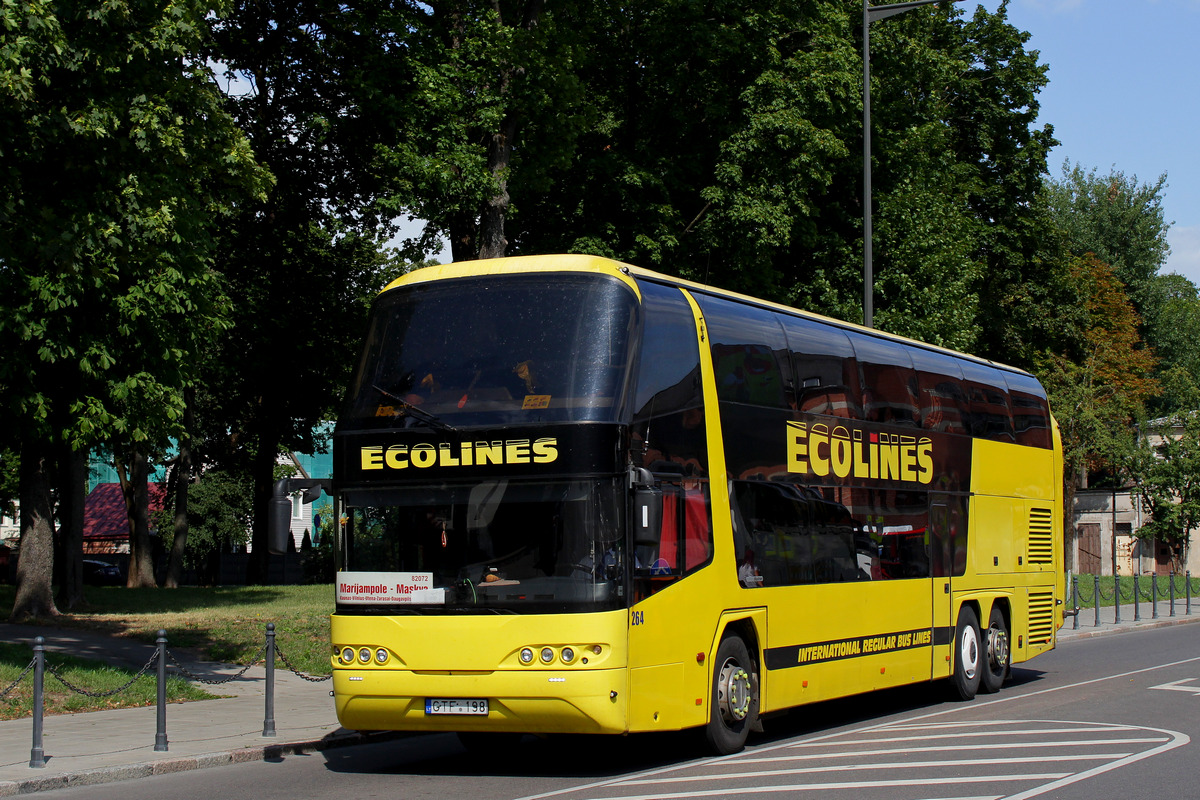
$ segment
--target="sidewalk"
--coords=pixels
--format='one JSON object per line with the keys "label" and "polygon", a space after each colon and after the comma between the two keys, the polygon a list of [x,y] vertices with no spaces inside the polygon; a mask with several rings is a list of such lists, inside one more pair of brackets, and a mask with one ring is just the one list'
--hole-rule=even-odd
{"label": "sidewalk", "polygon": [[1169,600],[1158,600],[1157,605],[1157,618],[1155,618],[1155,605],[1146,600],[1141,602],[1135,607],[1133,603],[1120,605],[1120,622],[1116,621],[1116,611],[1112,605],[1099,608],[1099,625],[1096,625],[1097,615],[1095,608],[1079,608],[1078,617],[1067,616],[1063,626],[1058,633],[1059,643],[1109,634],[1196,622],[1200,622],[1200,597],[1191,597],[1191,614],[1187,613],[1186,598],[1177,597],[1174,604],[1174,616],[1171,616],[1171,604]]}
{"label": "sidewalk", "polygon": [[[157,717],[154,706],[46,716],[43,730],[44,768],[31,768],[32,718],[0,721],[0,797],[68,787],[102,783],[241,762],[262,760],[290,754],[367,741],[368,736],[340,728],[336,718],[328,681],[311,683],[278,666],[275,671],[274,714],[276,737],[263,737],[265,714],[265,666],[252,667],[242,678],[205,689],[225,699],[169,704],[166,711],[167,752],[154,752]],[[154,645],[78,631],[0,624],[0,640],[31,644],[34,637],[42,634],[48,652],[59,651],[140,669],[153,653]],[[194,652],[167,647],[193,673],[210,680],[236,673],[240,667],[200,661]]]}
{"label": "sidewalk", "polygon": [[[44,719],[43,743],[46,767],[31,769],[32,719],[0,721],[0,798],[66,787],[89,785],[270,758],[363,742],[396,734],[360,734],[338,726],[328,681],[317,683],[305,680],[282,668],[275,669],[275,738],[262,737],[265,717],[265,668],[257,665],[236,681],[208,688],[212,693],[233,696],[223,699],[167,705],[167,752],[155,752],[156,708],[148,707],[48,716]],[[140,669],[152,653],[153,645],[79,631],[31,628],[0,623],[0,639],[31,644],[34,637],[42,634],[48,651],[60,651]],[[1141,602],[1136,619],[1133,605],[1122,606],[1118,625],[1112,607],[1102,608],[1098,627],[1094,609],[1081,609],[1077,621],[1069,616],[1057,635],[1061,645],[1090,637],[1200,621],[1200,600],[1193,598],[1192,615],[1186,615],[1185,601],[1177,599],[1173,618],[1168,601],[1159,601],[1156,620],[1150,602]],[[195,652],[171,649],[190,671],[209,680],[236,673],[238,666],[202,662]]]}

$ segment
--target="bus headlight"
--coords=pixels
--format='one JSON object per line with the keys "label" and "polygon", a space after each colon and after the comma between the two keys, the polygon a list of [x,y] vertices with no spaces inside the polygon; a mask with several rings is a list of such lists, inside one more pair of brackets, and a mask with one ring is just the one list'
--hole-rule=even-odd
{"label": "bus headlight", "polygon": [[554,659],[554,652],[551,648],[547,647],[541,650],[541,660],[545,663],[550,664]]}
{"label": "bus headlight", "polygon": [[531,648],[525,647],[520,652],[519,657],[522,663],[527,664],[531,663],[534,658],[534,654]]}
{"label": "bus headlight", "polygon": [[372,654],[370,648],[364,647],[359,650],[358,657],[360,662],[364,664],[369,663],[372,658]]}
{"label": "bus headlight", "polygon": [[349,664],[354,662],[355,656],[354,648],[346,647],[341,650],[341,659],[343,663]]}
{"label": "bus headlight", "polygon": [[378,648],[375,652],[375,659],[377,663],[382,664],[387,663],[389,656],[388,651],[384,648]]}
{"label": "bus headlight", "polygon": [[561,653],[561,658],[563,662],[569,664],[574,660],[575,654],[572,648],[568,647],[564,647]]}

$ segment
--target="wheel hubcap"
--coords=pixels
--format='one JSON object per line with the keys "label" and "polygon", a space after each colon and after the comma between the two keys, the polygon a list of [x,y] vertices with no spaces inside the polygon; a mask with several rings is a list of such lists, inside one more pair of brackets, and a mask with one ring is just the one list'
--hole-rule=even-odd
{"label": "wheel hubcap", "polygon": [[1006,631],[998,628],[990,628],[988,638],[988,656],[991,666],[997,671],[1007,667],[1009,652],[1009,643]]}
{"label": "wheel hubcap", "polygon": [[979,661],[979,645],[976,632],[973,626],[966,629],[963,634],[960,645],[960,662],[963,668],[964,675],[969,679],[974,679]]}
{"label": "wheel hubcap", "polygon": [[751,678],[748,672],[735,661],[730,660],[723,665],[718,680],[718,703],[722,717],[728,724],[743,721],[749,714],[752,694]]}

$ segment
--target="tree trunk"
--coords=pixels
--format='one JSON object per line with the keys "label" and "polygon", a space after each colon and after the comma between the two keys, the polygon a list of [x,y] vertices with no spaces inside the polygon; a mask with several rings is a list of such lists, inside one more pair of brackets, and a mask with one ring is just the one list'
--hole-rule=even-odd
{"label": "tree trunk", "polygon": [[269,521],[269,502],[272,496],[275,474],[276,460],[274,456],[277,448],[260,445],[252,463],[253,499],[253,518],[251,550],[247,564],[246,582],[250,585],[262,585],[268,583],[269,575],[268,525]]}
{"label": "tree trunk", "polygon": [[185,392],[184,434],[179,441],[177,458],[174,472],[175,482],[173,538],[165,581],[166,588],[178,588],[182,579],[184,558],[188,533],[188,495],[191,479],[191,456],[189,435],[194,424],[194,389],[189,387]]}
{"label": "tree trunk", "polygon": [[118,458],[117,467],[126,506],[130,535],[130,557],[127,581],[127,588],[156,588],[157,584],[154,573],[154,562],[149,527],[148,459],[144,452],[134,449],[131,455],[131,462],[128,475],[124,464]]}
{"label": "tree trunk", "polygon": [[[500,130],[490,137],[488,158],[489,168],[496,181],[497,192],[488,202],[481,213],[479,236],[479,257],[483,259],[504,257],[508,243],[504,233],[505,221],[510,198],[507,188],[507,175],[512,153],[512,142],[516,132],[517,124],[515,114],[510,113],[503,122]],[[504,82],[508,83],[507,77]]]}
{"label": "tree trunk", "polygon": [[33,444],[26,442],[22,448],[20,470],[20,520],[21,526],[20,549],[16,578],[16,593],[9,621],[16,623],[34,618],[58,615],[52,592],[54,534],[47,449],[40,443]]}
{"label": "tree trunk", "polygon": [[87,470],[87,452],[73,449],[68,445],[61,449],[59,477],[59,527],[58,532],[55,570],[58,584],[57,607],[62,610],[69,611],[77,609],[85,603],[83,576],[84,535]]}

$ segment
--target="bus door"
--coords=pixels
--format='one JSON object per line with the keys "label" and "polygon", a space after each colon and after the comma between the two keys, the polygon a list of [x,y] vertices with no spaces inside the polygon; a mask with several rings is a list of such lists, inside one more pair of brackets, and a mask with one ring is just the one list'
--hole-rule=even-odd
{"label": "bus door", "polygon": [[929,544],[931,551],[933,646],[931,650],[931,672],[934,679],[949,675],[952,665],[949,659],[951,645],[953,641],[955,621],[953,617],[951,580],[953,559],[953,540],[950,507],[950,498],[944,495],[931,495],[929,519]]}

